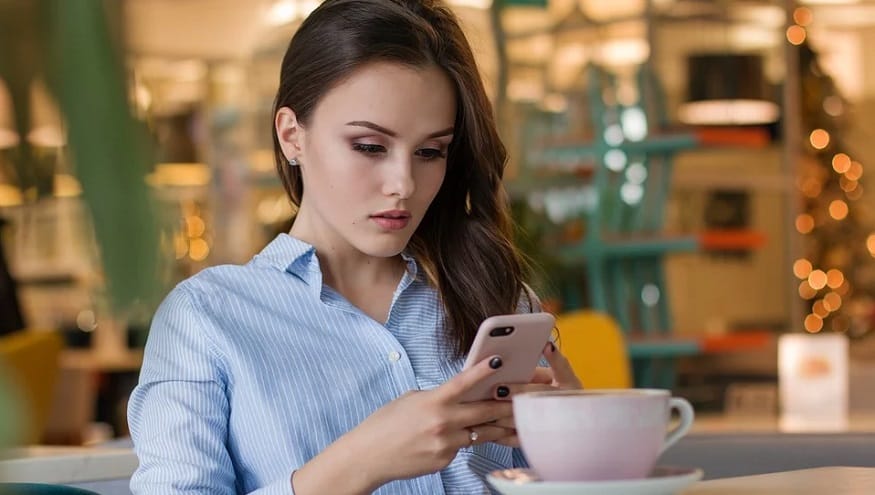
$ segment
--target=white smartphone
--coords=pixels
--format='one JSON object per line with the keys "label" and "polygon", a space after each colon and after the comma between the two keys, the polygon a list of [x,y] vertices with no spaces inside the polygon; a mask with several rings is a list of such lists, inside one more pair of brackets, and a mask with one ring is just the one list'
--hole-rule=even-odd
{"label": "white smartphone", "polygon": [[502,384],[522,384],[529,383],[533,377],[535,369],[542,355],[542,351],[549,340],[555,325],[555,318],[550,313],[541,312],[535,313],[500,315],[487,318],[481,324],[464,365],[464,369],[468,369],[489,356],[501,356],[502,365],[497,372],[468,391],[462,398],[462,402],[466,402],[493,399],[495,386]]}

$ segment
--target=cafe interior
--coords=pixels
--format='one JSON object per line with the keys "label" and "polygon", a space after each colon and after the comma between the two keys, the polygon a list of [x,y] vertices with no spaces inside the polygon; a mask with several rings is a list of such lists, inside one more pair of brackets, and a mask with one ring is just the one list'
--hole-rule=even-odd
{"label": "cafe interior", "polygon": [[[531,262],[530,285],[557,320],[558,344],[586,389],[659,388],[690,401],[697,414],[689,433],[661,457],[660,464],[698,467],[704,473],[697,487],[741,477],[841,467],[867,481],[875,494],[875,172],[865,168],[875,161],[875,56],[866,47],[875,42],[875,0],[445,0],[464,24],[510,156],[504,178],[520,248]],[[0,448],[0,480],[128,495],[128,480],[137,466],[126,419],[127,399],[138,378],[152,315],[160,301],[177,283],[210,266],[247,261],[280,233],[288,231],[295,212],[275,172],[271,115],[280,62],[292,34],[320,0],[137,0],[65,2],[0,2]],[[750,489],[712,493],[784,493]],[[818,482],[840,481],[823,473]]]}

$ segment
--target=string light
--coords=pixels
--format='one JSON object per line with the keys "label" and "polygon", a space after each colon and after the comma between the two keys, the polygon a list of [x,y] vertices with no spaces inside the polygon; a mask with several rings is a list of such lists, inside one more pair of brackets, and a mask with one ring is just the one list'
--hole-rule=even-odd
{"label": "string light", "polygon": [[867,238],[866,245],[867,243],[867,248],[872,256],[875,257],[875,233],[871,233]]}
{"label": "string light", "polygon": [[840,187],[844,192],[848,193],[854,191],[859,185],[857,181],[848,180],[845,176],[841,176],[839,180]]}
{"label": "string light", "polygon": [[825,112],[829,115],[833,117],[838,117],[842,114],[844,109],[844,105],[840,97],[832,95],[824,99],[823,106]]}
{"label": "string light", "polygon": [[204,239],[200,238],[196,238],[191,240],[189,248],[189,255],[192,260],[197,261],[202,261],[208,257],[210,250],[208,243]]}
{"label": "string light", "polygon": [[798,290],[800,297],[807,300],[811,300],[817,295],[817,291],[811,287],[811,286],[806,279],[800,283]]}
{"label": "string light", "polygon": [[813,14],[810,8],[804,7],[799,7],[794,10],[793,15],[794,22],[799,25],[804,27],[810,25],[813,20]]}
{"label": "string light", "polygon": [[851,159],[847,154],[843,153],[838,153],[833,157],[832,162],[833,169],[838,173],[843,174],[847,172],[851,167]]}
{"label": "string light", "polygon": [[826,309],[831,312],[834,312],[841,308],[842,304],[842,299],[840,295],[835,292],[831,292],[824,296],[823,303]]}
{"label": "string light", "polygon": [[836,269],[832,269],[827,272],[827,286],[833,289],[837,289],[839,287],[844,283],[845,279],[844,275],[840,270]]}
{"label": "string light", "polygon": [[813,269],[811,262],[806,259],[799,259],[794,262],[793,269],[794,275],[801,280],[806,280],[810,274]]}
{"label": "string light", "polygon": [[861,163],[855,161],[850,164],[849,169],[845,173],[845,177],[850,180],[854,181],[858,181],[862,177],[863,173],[863,167]]}
{"label": "string light", "polygon": [[848,191],[846,194],[849,200],[855,201],[860,199],[863,195],[864,188],[862,186],[858,186],[851,191]]}
{"label": "string light", "polygon": [[810,142],[812,146],[816,149],[821,150],[825,148],[829,145],[830,140],[830,136],[828,132],[822,129],[816,129],[810,133]]}
{"label": "string light", "polygon": [[817,300],[812,306],[812,313],[822,319],[826,318],[830,312],[826,307],[822,300]]}
{"label": "string light", "polygon": [[826,273],[819,269],[811,272],[808,278],[808,282],[812,288],[818,291],[826,287],[827,283],[827,277]]}
{"label": "string light", "polygon": [[797,231],[803,234],[808,234],[812,232],[815,226],[815,220],[811,215],[807,214],[801,214],[797,216],[795,224]]}
{"label": "string light", "polygon": [[829,210],[830,216],[834,219],[839,221],[845,219],[849,213],[849,208],[846,202],[842,200],[835,200],[830,203]]}
{"label": "string light", "polygon": [[792,44],[797,46],[802,44],[806,38],[806,32],[805,28],[799,25],[794,24],[787,29],[786,34],[788,41]]}
{"label": "string light", "polygon": [[805,330],[811,333],[816,333],[821,331],[823,327],[823,320],[815,314],[809,314],[804,321]]}
{"label": "string light", "polygon": [[813,178],[809,178],[804,181],[802,187],[802,191],[805,196],[813,199],[818,197],[822,191],[822,184],[817,180]]}

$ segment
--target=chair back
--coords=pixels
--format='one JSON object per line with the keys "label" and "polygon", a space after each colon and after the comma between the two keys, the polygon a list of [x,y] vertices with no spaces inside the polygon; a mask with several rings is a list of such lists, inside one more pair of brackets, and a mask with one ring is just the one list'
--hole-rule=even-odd
{"label": "chair back", "polygon": [[36,444],[40,441],[52,408],[56,383],[59,373],[59,360],[63,342],[59,334],[53,331],[24,330],[0,337],[0,372],[12,387],[13,396],[18,398],[22,415],[27,423],[16,440],[23,444]]}
{"label": "chair back", "polygon": [[576,374],[586,389],[628,388],[633,386],[630,362],[623,334],[616,322],[609,316],[599,312],[587,310],[580,310],[558,315],[556,323],[558,334],[557,345],[569,361]]}

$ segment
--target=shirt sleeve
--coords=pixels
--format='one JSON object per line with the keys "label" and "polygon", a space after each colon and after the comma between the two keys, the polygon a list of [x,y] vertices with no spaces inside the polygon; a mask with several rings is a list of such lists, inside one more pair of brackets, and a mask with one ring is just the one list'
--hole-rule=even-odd
{"label": "shirt sleeve", "polygon": [[[132,476],[130,487],[133,494],[166,495],[189,494],[232,495],[237,493],[235,470],[225,442],[228,436],[229,401],[226,392],[226,379],[221,357],[204,334],[209,321],[185,286],[179,286],[168,295],[155,314],[148,339],[139,382],[129,400],[128,418],[135,451],[139,460],[139,467]],[[261,495],[292,494],[290,468],[288,477],[276,481],[252,493]]]}

